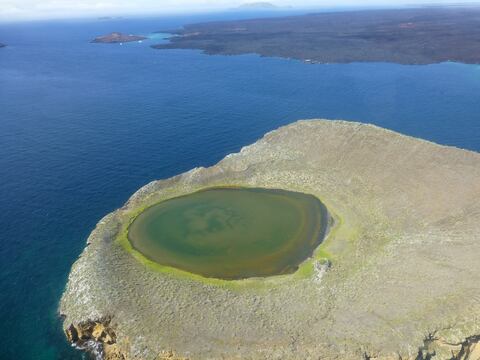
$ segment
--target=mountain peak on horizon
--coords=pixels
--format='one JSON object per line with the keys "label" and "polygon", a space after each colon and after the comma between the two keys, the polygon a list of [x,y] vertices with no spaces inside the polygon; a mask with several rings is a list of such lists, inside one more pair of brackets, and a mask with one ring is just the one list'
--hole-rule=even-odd
{"label": "mountain peak on horizon", "polygon": [[262,10],[265,9],[276,9],[279,7],[269,2],[250,2],[248,3],[244,3],[237,8],[242,9]]}

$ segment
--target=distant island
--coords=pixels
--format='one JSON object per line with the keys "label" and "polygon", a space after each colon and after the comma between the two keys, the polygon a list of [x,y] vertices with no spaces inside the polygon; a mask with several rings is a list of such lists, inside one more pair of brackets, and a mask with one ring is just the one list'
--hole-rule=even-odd
{"label": "distant island", "polygon": [[6,45],[2,43],[0,43],[0,48],[6,47]]}
{"label": "distant island", "polygon": [[130,34],[129,35],[118,32],[112,32],[112,33],[105,35],[97,37],[90,42],[95,43],[120,43],[131,42],[140,41],[146,39],[146,37],[138,35],[134,35]]}
{"label": "distant island", "polygon": [[110,20],[119,20],[124,18],[121,16],[101,16],[103,17],[99,17],[98,20],[103,20],[101,21]]}
{"label": "distant island", "polygon": [[371,10],[312,14],[295,16],[201,23],[187,25],[181,29],[174,30],[169,43],[151,46],[157,49],[200,49],[209,54],[233,55],[254,53],[258,55],[299,59],[311,63],[389,62],[408,64],[427,64],[451,61],[475,64],[480,63],[480,53],[479,49],[480,29],[478,25],[480,14],[480,7],[469,7],[463,6],[388,10]]}
{"label": "distant island", "polygon": [[238,9],[245,10],[270,10],[277,9],[279,8],[275,5],[269,2],[249,2],[251,3],[246,3],[239,6]]}

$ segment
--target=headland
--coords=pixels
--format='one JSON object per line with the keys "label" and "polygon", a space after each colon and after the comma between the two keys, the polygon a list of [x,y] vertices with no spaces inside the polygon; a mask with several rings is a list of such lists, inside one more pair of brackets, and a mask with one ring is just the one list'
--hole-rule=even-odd
{"label": "headland", "polygon": [[[96,352],[106,359],[155,359],[162,358],[217,359],[404,359],[415,360],[477,359],[480,349],[480,195],[480,154],[409,137],[371,125],[341,121],[313,120],[293,123],[266,134],[262,139],[208,168],[197,168],[169,179],[152,182],[135,193],[124,206],[103,218],[94,229],[80,258],[73,265],[59,309],[68,339],[76,346]],[[311,195],[322,201],[333,219],[328,234],[296,271],[284,274],[234,280],[211,278],[149,260],[134,248],[128,238],[128,230],[134,219],[153,205],[206,189],[220,187],[278,189]]]}
{"label": "headland", "polygon": [[234,55],[254,53],[263,56],[278,57],[298,59],[310,63],[390,62],[404,64],[427,64],[451,61],[474,64],[480,63],[480,53],[478,49],[480,6],[452,6],[386,10],[371,10],[317,13],[305,15],[230,21],[219,21],[186,25],[184,28],[164,31],[173,33],[169,43],[151,46],[158,49],[199,49],[208,54]]}

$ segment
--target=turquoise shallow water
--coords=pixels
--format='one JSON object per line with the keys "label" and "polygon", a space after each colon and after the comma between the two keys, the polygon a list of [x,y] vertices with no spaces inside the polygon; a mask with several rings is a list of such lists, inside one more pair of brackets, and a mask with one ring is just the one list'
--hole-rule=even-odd
{"label": "turquoise shallow water", "polygon": [[158,29],[167,29],[192,21],[235,16],[231,13],[194,17],[98,21],[60,22],[0,25],[0,41],[10,45],[0,51],[0,223],[2,230],[0,237],[0,330],[2,334],[1,359],[74,359],[82,357],[64,342],[57,319],[56,309],[71,265],[84,247],[86,237],[100,218],[121,205],[139,187],[154,179],[168,177],[195,167],[214,164],[224,156],[256,140],[266,132],[300,118],[324,117],[364,121],[441,143],[480,151],[480,66],[449,63],[425,66],[404,66],[392,64],[307,65],[297,61],[248,55],[235,57],[207,56],[195,51],[157,51],[149,48],[150,42],[115,45],[90,44],[88,40],[97,35],[113,31],[147,34]]}

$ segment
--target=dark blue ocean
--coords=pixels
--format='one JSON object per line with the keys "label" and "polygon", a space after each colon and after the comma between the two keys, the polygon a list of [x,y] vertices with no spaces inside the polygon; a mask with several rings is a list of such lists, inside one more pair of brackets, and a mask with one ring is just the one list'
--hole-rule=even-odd
{"label": "dark blue ocean", "polygon": [[236,16],[230,13],[224,14],[129,20],[14,23],[0,25],[0,41],[10,45],[0,50],[0,306],[1,359],[78,359],[82,356],[71,349],[64,340],[57,313],[57,307],[71,266],[84,247],[87,236],[101,217],[122,205],[135,190],[154,179],[166,178],[198,166],[212,165],[229,153],[255,141],[266,132],[298,119],[315,118],[346,119],[372,123],[407,134],[444,144],[480,151],[480,66],[452,63],[424,66],[406,66],[391,64],[308,65],[298,61],[249,55],[232,57],[204,55],[198,51],[180,50],[158,51],[148,46],[163,39],[161,34],[152,35],[156,39],[122,45],[90,44],[89,40],[98,35],[113,31],[146,34],[196,21]]}

